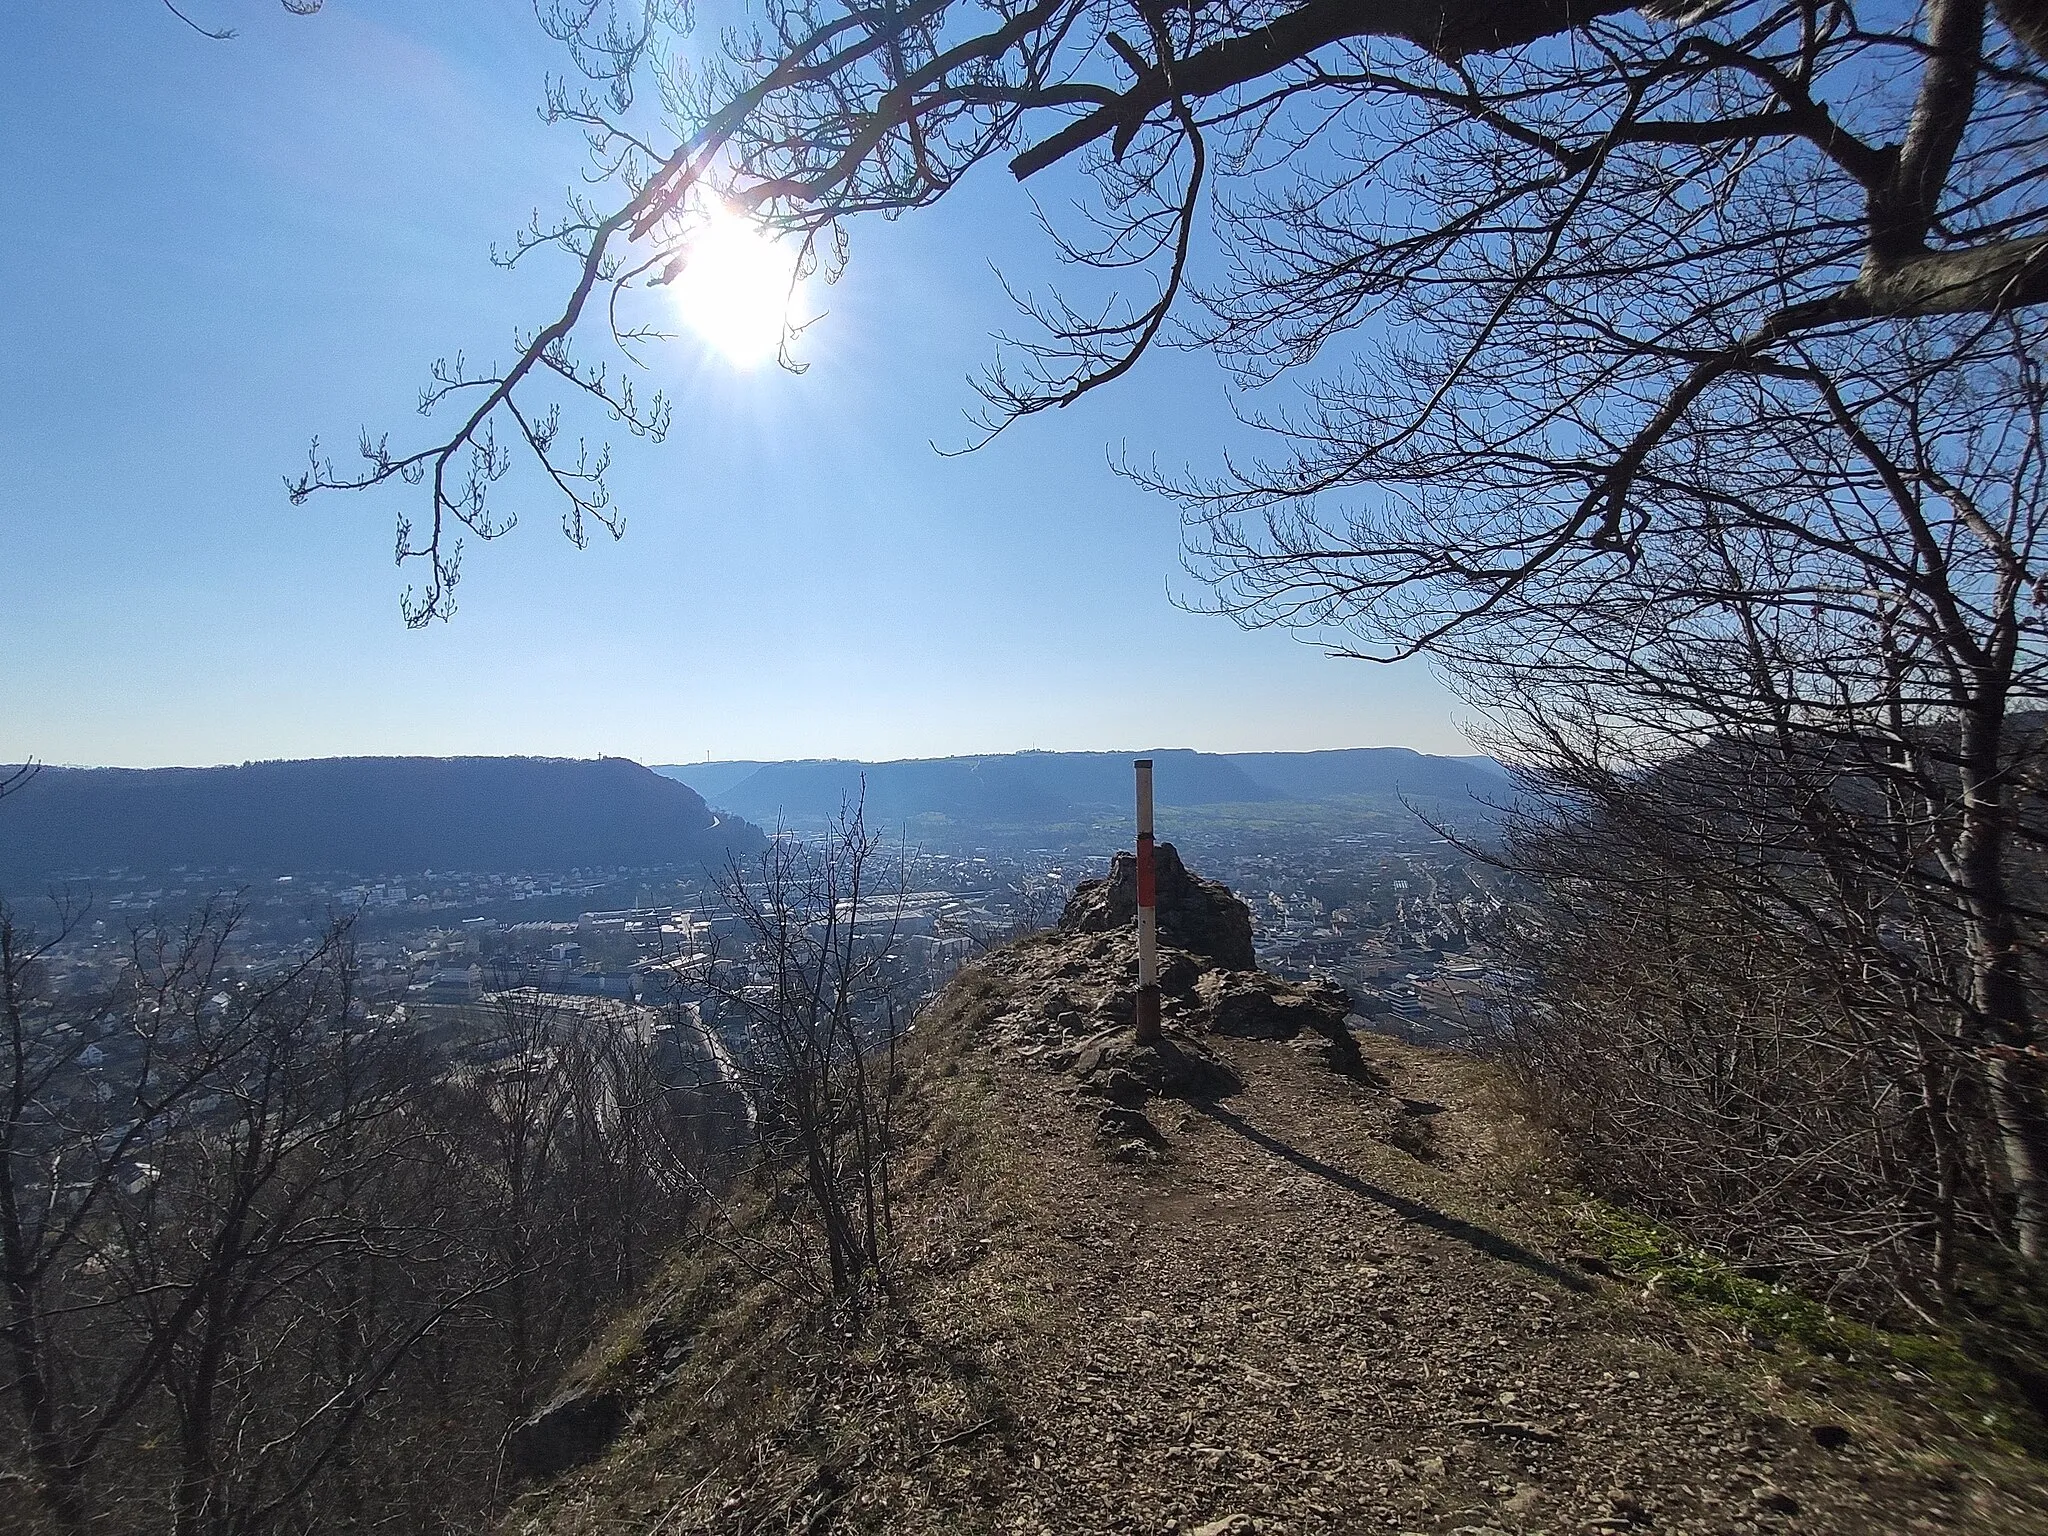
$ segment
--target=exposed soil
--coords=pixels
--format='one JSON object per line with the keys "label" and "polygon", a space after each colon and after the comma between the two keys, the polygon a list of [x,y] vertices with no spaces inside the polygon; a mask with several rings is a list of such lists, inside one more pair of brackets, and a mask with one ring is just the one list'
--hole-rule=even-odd
{"label": "exposed soil", "polygon": [[690,1281],[694,1320],[662,1322],[686,1287],[655,1303],[612,1371],[637,1397],[628,1431],[607,1458],[524,1500],[508,1528],[562,1533],[817,1530],[1165,1533],[1476,1532],[2048,1532],[2043,1466],[1926,1406],[1923,1381],[1775,1354],[1708,1314],[1576,1266],[1558,1195],[1545,1189],[1541,1145],[1485,1065],[1366,1037],[1367,1077],[1339,1075],[1316,1034],[1285,1042],[1211,1035],[1201,1042],[1243,1085],[1211,1103],[1150,1098],[1142,1108],[1162,1144],[1103,1135],[1100,1097],[1077,1096],[1073,1062],[1000,1026],[1028,997],[992,978],[961,992],[925,1089],[933,1118],[909,1161],[898,1302],[840,1335],[808,1326],[731,1261],[716,1270],[722,1309],[706,1320],[704,1275]]}

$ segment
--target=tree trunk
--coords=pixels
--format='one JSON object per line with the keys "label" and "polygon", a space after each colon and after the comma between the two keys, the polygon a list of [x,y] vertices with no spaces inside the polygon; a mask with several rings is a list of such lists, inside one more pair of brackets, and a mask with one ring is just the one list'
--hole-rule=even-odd
{"label": "tree trunk", "polygon": [[44,1352],[25,1284],[10,1272],[7,1286],[10,1315],[6,1330],[27,1432],[28,1451],[39,1477],[38,1495],[59,1530],[69,1533],[85,1533],[87,1524],[80,1469],[66,1452],[57,1423],[56,1407],[44,1367]]}
{"label": "tree trunk", "polygon": [[40,1498],[60,1531],[82,1533],[87,1525],[80,1469],[65,1448],[50,1375],[46,1336],[40,1326],[29,1233],[21,1217],[20,1193],[15,1182],[15,1154],[26,1108],[26,1039],[13,926],[5,913],[0,911],[0,987],[4,987],[6,1024],[13,1059],[4,1139],[0,1137],[0,1265],[4,1265],[6,1308],[5,1330],[27,1434],[29,1456],[38,1474]]}
{"label": "tree trunk", "polygon": [[2038,1074],[2010,1055],[2036,1045],[2036,1032],[2029,1007],[2019,929],[2006,879],[2005,860],[2007,805],[2001,777],[2005,698],[1998,694],[1978,700],[1965,721],[1962,747],[1962,828],[1955,849],[1955,873],[1963,904],[1970,970],[1970,1002],[1983,1059],[1983,1074],[1997,1142],[2011,1188],[2015,1245],[2029,1261],[2048,1257],[2048,1192]]}

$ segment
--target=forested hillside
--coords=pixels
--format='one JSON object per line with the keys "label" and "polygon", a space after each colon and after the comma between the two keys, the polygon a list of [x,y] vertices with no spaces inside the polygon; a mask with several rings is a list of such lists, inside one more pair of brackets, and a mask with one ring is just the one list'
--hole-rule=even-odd
{"label": "forested hillside", "polygon": [[[668,765],[655,770],[697,788],[711,803],[767,825],[779,819],[828,818],[864,796],[869,819],[885,822],[928,816],[986,825],[1052,824],[1097,811],[1123,811],[1130,797],[1130,754],[1105,752],[1028,752],[997,755],[890,761],[814,760],[758,764]],[[1162,806],[1280,805],[1291,800],[1453,801],[1472,808],[1510,797],[1513,786],[1506,772],[1488,758],[1431,756],[1400,747],[1311,752],[1222,754],[1182,750],[1153,751]]]}
{"label": "forested hillside", "polygon": [[723,863],[726,851],[758,847],[758,830],[709,810],[695,790],[625,759],[471,758],[351,758],[149,770],[44,768],[0,805],[0,881],[20,885],[111,869],[158,870],[179,866],[263,873],[321,870],[371,875],[436,869],[496,870]]}

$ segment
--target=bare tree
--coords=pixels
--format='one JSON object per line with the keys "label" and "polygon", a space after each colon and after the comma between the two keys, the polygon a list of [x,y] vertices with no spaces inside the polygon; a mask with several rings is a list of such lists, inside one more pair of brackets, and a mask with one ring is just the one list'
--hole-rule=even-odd
{"label": "bare tree", "polygon": [[114,990],[89,997],[51,995],[44,972],[83,914],[60,904],[42,935],[1,909],[0,1254],[6,1284],[0,1422],[20,1431],[0,1467],[29,1481],[46,1524],[65,1531],[161,1528],[195,1536],[490,1519],[501,1444],[604,1315],[684,1232],[703,1184],[696,1143],[662,1072],[648,1014],[605,1006],[579,1011],[530,992],[502,999],[499,1033],[440,1060],[404,1022],[360,1007],[345,923],[291,963],[257,969],[237,959],[233,911],[204,910],[182,927],[144,929]]}
{"label": "bare tree", "polygon": [[784,833],[773,838],[754,869],[732,862],[721,882],[721,894],[746,929],[746,946],[713,966],[710,985],[719,1008],[715,1026],[737,1042],[734,1055],[741,1086],[753,1104],[763,1177],[786,1186],[809,1219],[794,1232],[800,1242],[812,1223],[823,1246],[818,1264],[798,1263],[798,1278],[858,1311],[864,1290],[885,1280],[886,1243],[892,1224],[891,1176],[897,1089],[897,1044],[907,1023],[906,1003],[892,982],[890,947],[896,939],[903,884],[877,890],[875,860],[880,844],[857,806],[844,811],[818,844]]}
{"label": "bare tree", "polygon": [[[239,35],[234,28],[208,24],[172,0],[161,0],[164,6],[178,21],[207,39],[215,41],[230,41]],[[325,0],[278,0],[284,10],[295,16],[308,16],[319,13]]]}
{"label": "bare tree", "polygon": [[[1249,621],[1354,625],[1373,653],[1406,651],[1491,610],[1524,578],[1559,564],[1621,564],[1691,470],[1701,426],[1777,405],[1844,360],[1921,339],[1937,365],[1985,323],[2048,298],[2039,192],[2041,75],[2024,4],[1991,15],[1983,1],[1630,7],[1622,3],[1234,4],[1181,10],[1077,0],[982,8],[945,0],[869,12],[767,0],[758,22],[699,68],[669,68],[661,6],[576,54],[605,89],[550,93],[550,115],[589,134],[597,183],[613,191],[527,233],[510,260],[552,245],[573,257],[576,275],[560,313],[522,338],[503,368],[439,364],[423,403],[456,412],[448,434],[404,451],[366,436],[362,471],[340,474],[318,452],[292,492],[405,480],[430,485],[426,517],[402,528],[400,559],[424,561],[430,581],[406,609],[413,623],[445,613],[458,567],[457,535],[504,532],[488,494],[521,447],[564,500],[572,539],[597,515],[616,529],[595,451],[565,452],[559,389],[592,394],[635,430],[659,435],[668,417],[570,349],[593,322],[633,354],[659,331],[634,300],[682,270],[707,217],[737,207],[801,243],[801,270],[836,270],[852,220],[935,202],[984,159],[1004,157],[1023,178],[1074,160],[1094,190],[1085,219],[1057,249],[1112,284],[1030,306],[1041,322],[984,380],[992,427],[1114,381],[1157,341],[1218,348],[1249,385],[1297,379],[1299,409],[1262,412],[1278,456],[1165,487],[1187,500],[1196,552],[1227,610]],[[668,137],[652,139],[628,109],[636,79],[660,83]],[[555,18],[572,42],[599,25]]]}
{"label": "bare tree", "polygon": [[1954,1177],[1966,1137],[1955,1053],[1941,1048],[1916,1053],[1916,1036],[1941,1037],[1935,1008],[1915,1014],[1902,996],[1880,992],[1823,946],[1773,920],[1753,885],[1703,870],[1699,850],[1665,839],[1623,806],[1604,806],[1597,814],[1522,842],[1517,853],[1538,880],[1543,898],[1516,925],[1528,960],[1545,980],[1500,1042],[1560,1126],[1589,1186],[1743,1260],[1794,1277],[1833,1298],[1888,1310],[1902,1297],[1927,1317],[1947,1308],[1957,1239],[1984,1245],[1996,1203],[1982,1182]]}
{"label": "bare tree", "polygon": [[[2034,1259],[2044,1246],[2042,1050],[2034,996],[2041,982],[2044,646],[2035,565],[2044,528],[2043,377],[2028,346],[2002,331],[1968,374],[1901,372],[1884,395],[1852,405],[1833,391],[1828,420],[1788,413],[1770,424],[1778,439],[1727,463],[1716,507],[1655,531],[1625,574],[1533,582],[1487,626],[1446,644],[1443,654],[1500,731],[1495,748],[1546,781],[1563,813],[1525,831],[1521,860],[1561,902],[1563,934],[1599,914],[1638,970],[1596,983],[1583,935],[1560,970],[1566,995],[1605,990],[1604,1016],[1690,1033],[1733,1069],[1758,1010],[1701,1003],[1738,985],[1720,967],[1682,974],[1704,933],[1726,931],[1731,952],[1764,945],[1781,958],[1765,970],[1800,1023],[1758,1026],[1776,1051],[1791,1041],[1863,1082],[1861,1136],[1881,1136],[1883,1117],[1909,1111],[1911,1154],[1895,1140],[1837,1216],[1863,1223],[1874,1245],[1901,1242],[1932,1254],[1940,1289],[1954,1280],[1958,1220]],[[1818,1093],[1758,1122],[1751,1146],[1789,1148],[1804,1109],[1842,1100]],[[1650,943],[1658,923],[1690,930],[1664,936],[1671,976],[1648,980],[1625,935]],[[1702,1106],[1730,1082],[1672,1071],[1664,1086]],[[1875,1219],[1871,1188],[1898,1199],[1903,1228]],[[1757,1177],[1783,1186],[1784,1165],[1763,1157]]]}
{"label": "bare tree", "polygon": [[57,1015],[38,995],[38,970],[83,916],[80,908],[60,902],[49,934],[39,937],[10,910],[0,911],[0,986],[8,1038],[7,1114],[0,1133],[0,1242],[7,1278],[7,1328],[13,1380],[38,1493],[50,1516],[66,1530],[84,1530],[89,1520],[87,1480],[108,1443],[125,1430],[199,1307],[196,1295],[169,1309],[139,1347],[83,1381],[69,1330],[105,1303],[92,1277],[99,1267],[98,1251],[137,1156],[219,1085],[241,1043],[231,1030],[179,1029],[221,964],[226,927],[207,916],[156,952],[157,970],[147,982],[131,971],[137,990],[132,1013],[140,1028],[126,1072],[114,1085],[94,1081],[82,1067],[105,1056],[88,1027],[100,1011],[89,1007],[75,1020]]}
{"label": "bare tree", "polygon": [[0,765],[0,800],[18,791],[27,785],[40,770],[41,764],[32,758],[21,763],[13,765]]}
{"label": "bare tree", "polygon": [[[61,905],[40,939],[11,911],[0,911],[0,993],[6,1028],[5,1116],[0,1121],[0,1259],[5,1263],[9,1386],[41,1505],[61,1530],[92,1529],[163,1493],[178,1532],[257,1529],[307,1495],[408,1349],[446,1310],[415,1311],[368,1326],[360,1310],[347,1318],[356,1348],[324,1376],[327,1389],[308,1402],[299,1343],[317,1324],[307,1305],[317,1280],[373,1251],[400,1262],[420,1258],[406,1237],[439,1230],[435,1222],[360,1194],[404,1153],[401,1114],[416,1076],[409,1061],[371,1047],[350,1030],[351,961],[345,928],[335,930],[304,959],[266,977],[243,973],[230,956],[236,914],[204,909],[181,928],[144,931],[115,995],[61,1005],[40,994],[38,966],[75,927],[81,910]],[[136,1451],[143,1444],[175,1447],[168,1467]],[[170,1432],[155,1433],[167,1401]]]}
{"label": "bare tree", "polygon": [[[230,1536],[300,1519],[414,1347],[483,1289],[459,1280],[467,1237],[443,1193],[419,1174],[432,1142],[413,1110],[423,1075],[417,1051],[360,1031],[353,1019],[353,963],[344,932],[331,937],[319,964],[262,995],[252,1036],[208,1112],[163,1137],[139,1190],[114,1206],[114,1240],[101,1249],[122,1310],[145,1337],[170,1330],[173,1314],[198,1301],[157,1373],[176,1427],[171,1527],[182,1536]],[[403,1270],[411,1284],[403,1302],[389,1294],[380,1273]],[[229,1017],[239,1000],[218,992],[200,1007]]]}
{"label": "bare tree", "polygon": [[435,1089],[432,1113],[448,1173],[460,1189],[461,1226],[475,1241],[489,1296],[466,1324],[477,1344],[495,1357],[499,1418],[508,1428],[529,1415],[608,1302],[631,1294],[653,1257],[684,1233],[696,1198],[695,1147],[658,1069],[653,1041],[629,1011],[517,989],[500,995],[491,1006],[497,1015],[475,1058],[458,1062]]}

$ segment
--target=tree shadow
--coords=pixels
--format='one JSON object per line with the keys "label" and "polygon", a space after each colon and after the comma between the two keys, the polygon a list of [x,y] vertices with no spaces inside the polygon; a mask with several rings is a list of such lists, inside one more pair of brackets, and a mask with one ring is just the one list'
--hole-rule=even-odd
{"label": "tree shadow", "polygon": [[1294,1166],[1360,1198],[1387,1208],[1405,1219],[1463,1243],[1484,1254],[1536,1273],[1574,1292],[1589,1295],[1596,1288],[1583,1277],[1523,1247],[1499,1233],[1374,1184],[1313,1157],[1251,1124],[1240,1115],[1213,1103],[1190,1101],[1191,1108]]}

